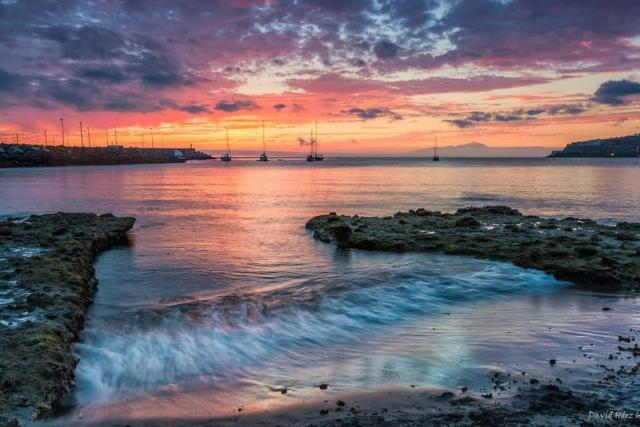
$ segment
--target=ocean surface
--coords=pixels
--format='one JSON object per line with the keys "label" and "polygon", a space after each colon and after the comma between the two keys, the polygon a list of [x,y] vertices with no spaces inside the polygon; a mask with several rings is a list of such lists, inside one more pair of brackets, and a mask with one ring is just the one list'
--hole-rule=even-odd
{"label": "ocean surface", "polygon": [[[611,349],[611,337],[640,326],[637,297],[580,292],[546,274],[505,263],[431,254],[390,254],[343,250],[313,240],[303,226],[310,217],[332,211],[342,214],[383,215],[421,207],[431,210],[454,211],[460,207],[505,204],[527,213],[551,217],[579,216],[610,223],[640,220],[640,163],[633,159],[444,159],[438,163],[422,159],[344,159],[312,164],[296,160],[272,161],[266,164],[248,160],[191,162],[184,164],[0,169],[0,215],[17,215],[61,211],[109,212],[137,217],[130,244],[101,254],[96,266],[100,286],[76,351],[79,358],[75,409],[46,423],[64,425],[125,420],[199,419],[229,416],[239,412],[263,411],[340,394],[373,391],[394,387],[468,388],[481,392],[489,387],[487,372],[524,372],[530,376],[560,378],[588,390],[597,378],[592,358],[606,357]],[[329,383],[329,390],[320,392],[318,384]],[[549,358],[558,358],[557,366],[549,366]]]}

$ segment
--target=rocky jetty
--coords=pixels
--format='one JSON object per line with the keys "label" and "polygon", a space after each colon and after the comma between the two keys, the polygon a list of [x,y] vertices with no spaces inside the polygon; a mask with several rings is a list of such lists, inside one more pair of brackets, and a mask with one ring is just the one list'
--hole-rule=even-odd
{"label": "rocky jetty", "polygon": [[51,146],[16,144],[0,144],[0,167],[66,166],[85,165],[109,165],[155,163],[182,163],[188,160],[198,160],[211,159],[210,155],[188,148],[184,149],[160,148],[127,148],[120,146],[96,147],[79,147]]}
{"label": "rocky jetty", "polygon": [[0,222],[0,348],[2,352],[0,359],[0,425],[13,426],[50,413],[56,409],[73,388],[76,358],[72,353],[71,345],[77,338],[84,325],[85,313],[92,300],[97,283],[93,263],[97,254],[113,245],[127,243],[127,232],[134,226],[135,218],[119,218],[109,214],[101,215],[74,213],[57,213]]}
{"label": "rocky jetty", "polygon": [[503,206],[489,206],[480,208],[463,208],[452,214],[420,209],[397,213],[387,217],[366,217],[337,215],[333,213],[316,217],[307,222],[306,228],[312,230],[315,238],[325,242],[336,242],[339,247],[381,251],[407,251],[436,252],[455,255],[466,255],[484,259],[508,261],[525,268],[534,268],[551,274],[558,279],[570,281],[581,286],[605,290],[640,289],[640,223],[620,223],[615,226],[601,225],[592,220],[576,218],[554,219],[522,214],[517,210]]}
{"label": "rocky jetty", "polygon": [[635,134],[627,136],[574,142],[569,144],[562,150],[553,151],[548,157],[628,157],[640,157],[640,134]]}

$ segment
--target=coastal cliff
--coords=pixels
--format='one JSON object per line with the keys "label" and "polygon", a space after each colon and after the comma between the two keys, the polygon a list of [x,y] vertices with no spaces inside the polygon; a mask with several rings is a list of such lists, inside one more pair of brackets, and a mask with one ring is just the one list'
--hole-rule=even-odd
{"label": "coastal cliff", "polygon": [[436,252],[454,255],[466,255],[484,259],[508,261],[525,268],[534,268],[554,275],[557,279],[570,281],[582,286],[606,290],[623,289],[640,289],[640,223],[620,223],[615,226],[602,225],[588,219],[569,218],[557,220],[525,215],[514,209],[504,206],[489,206],[481,208],[461,208],[454,214],[428,211],[423,209],[401,212],[384,218],[376,217],[344,216],[333,214],[318,216],[308,221],[306,227],[314,232],[314,238],[327,242],[336,242],[339,247],[398,252],[409,251]]}
{"label": "coastal cliff", "polygon": [[562,150],[553,151],[548,157],[640,157],[640,134],[604,139],[599,139],[575,142],[569,144]]}
{"label": "coastal cliff", "polygon": [[0,144],[0,167],[66,166],[77,165],[108,165],[154,163],[180,163],[190,160],[202,160],[212,158],[208,155],[191,148],[174,149],[170,148],[127,148],[120,146],[98,147],[75,147],[10,144]]}
{"label": "coastal cliff", "polygon": [[50,413],[56,409],[73,388],[77,359],[72,353],[72,344],[78,337],[84,325],[86,311],[92,300],[97,284],[93,263],[98,253],[114,245],[128,242],[127,233],[133,226],[136,219],[128,217],[119,218],[109,214],[101,215],[74,213],[57,213],[0,222],[0,346],[2,353],[0,360],[0,425],[13,426]]}

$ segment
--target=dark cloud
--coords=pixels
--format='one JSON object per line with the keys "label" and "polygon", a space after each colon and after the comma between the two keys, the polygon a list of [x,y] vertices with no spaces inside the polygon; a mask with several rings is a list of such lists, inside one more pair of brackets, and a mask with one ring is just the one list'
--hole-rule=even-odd
{"label": "dark cloud", "polygon": [[106,28],[84,25],[86,26],[76,27],[68,25],[52,25],[54,26],[42,27],[38,30],[42,38],[57,42],[60,48],[61,54],[64,58],[75,59],[107,59],[122,58],[131,55],[127,50],[127,43],[123,36],[116,32]]}
{"label": "dark cloud", "polygon": [[394,120],[401,120],[403,116],[386,108],[369,108],[365,109],[359,108],[352,108],[341,113],[349,115],[354,115],[364,120],[374,119],[380,117],[388,117]]}
{"label": "dark cloud", "polygon": [[174,107],[172,102],[156,99],[146,94],[110,88],[90,80],[74,79],[64,80],[41,80],[37,86],[37,90],[32,94],[32,99],[50,99],[59,103],[70,106],[79,111],[95,111],[146,112],[158,111]]}
{"label": "dark cloud", "polygon": [[[41,109],[50,109],[59,108],[60,104],[71,107],[78,111],[99,111],[140,112],[145,113],[166,110],[184,111],[193,114],[198,114],[209,111],[207,105],[191,103],[183,105],[171,99],[156,96],[152,93],[135,87],[131,88],[103,84],[102,80],[77,78],[61,79],[47,79],[39,77],[29,77],[33,84],[23,86],[20,91],[11,90],[5,98],[13,100],[18,99],[24,104]],[[20,77],[19,80],[26,80],[28,77]],[[3,100],[3,106],[7,100]]]}
{"label": "dark cloud", "polygon": [[[41,86],[42,92],[52,99],[66,105],[70,105],[81,111],[92,110],[99,109],[98,102],[95,95],[102,95],[103,91],[95,84],[83,80],[75,79],[59,81],[55,80],[44,82]],[[123,110],[120,107],[120,101],[112,100],[107,100],[104,105],[114,105],[114,110]]]}
{"label": "dark cloud", "polygon": [[17,90],[24,83],[24,79],[20,76],[6,71],[0,68],[0,92],[5,91],[10,91]]}
{"label": "dark cloud", "polygon": [[455,48],[436,58],[424,58],[426,64],[430,62],[455,64],[474,63],[502,68],[515,68],[543,63],[565,64],[572,67],[577,63],[614,65],[620,69],[634,69],[638,64],[629,59],[637,53],[638,49],[630,46],[624,39],[636,36],[638,31],[636,14],[627,12],[638,8],[636,0],[617,0],[609,2],[587,1],[583,2],[543,0],[523,0],[505,1],[483,0],[462,0],[455,3],[433,29],[449,40]]}
{"label": "dark cloud", "polygon": [[[177,62],[172,58],[167,47],[152,39],[138,35],[126,37],[110,29],[86,25],[78,28],[66,25],[43,27],[39,31],[41,36],[58,44],[62,57],[80,61],[103,61],[105,71],[101,74],[98,67],[88,70],[89,78],[102,77],[106,80],[118,78],[119,82],[130,79],[123,74],[130,73],[132,78],[136,78],[145,84],[160,86],[168,86],[188,83],[190,78]],[[117,61],[123,64],[115,76],[115,70],[110,64]]]}
{"label": "dark cloud", "polygon": [[612,124],[613,127],[620,127],[629,119],[626,117],[622,117]]}
{"label": "dark cloud", "polygon": [[449,120],[443,120],[461,129],[473,127],[476,124],[473,121],[465,119],[453,119]]}
{"label": "dark cloud", "polygon": [[625,97],[632,95],[636,95],[640,94],[640,83],[630,80],[612,80],[602,83],[595,93],[592,99],[594,102],[616,106],[625,104],[626,102]]}
{"label": "dark cloud", "polygon": [[491,120],[493,114],[484,112],[474,111],[475,112],[471,112],[467,118],[467,120],[474,122],[486,122]]}
{"label": "dark cloud", "polygon": [[281,103],[277,103],[279,104],[276,104],[272,107],[278,111],[280,111],[286,108],[286,105]]}
{"label": "dark cloud", "polygon": [[237,100],[235,101],[221,100],[216,103],[215,108],[217,110],[228,112],[234,112],[242,110],[254,110],[259,108],[255,101],[251,100]]}
{"label": "dark cloud", "polygon": [[209,109],[207,105],[201,104],[188,104],[180,107],[179,106],[179,110],[187,112],[193,114],[199,114],[207,112],[209,112]]}
{"label": "dark cloud", "polygon": [[519,109],[507,112],[492,112],[472,111],[462,118],[443,120],[459,128],[469,128],[482,123],[497,122],[506,123],[535,120],[539,116],[546,113],[551,116],[562,115],[576,115],[587,111],[587,107],[582,104],[559,104],[557,105],[547,106],[525,110],[526,109]]}
{"label": "dark cloud", "polygon": [[436,18],[431,12],[439,6],[439,2],[426,0],[392,0],[381,2],[383,12],[393,17],[397,20],[402,23],[404,27],[418,34],[420,34],[430,21]]}
{"label": "dark cloud", "polygon": [[100,68],[90,68],[81,70],[78,74],[78,77],[90,79],[97,80],[110,83],[122,83],[128,80],[127,76],[120,69],[116,67],[102,67]]}
{"label": "dark cloud", "polygon": [[470,128],[480,123],[495,122],[514,122],[524,120],[526,119],[523,117],[524,111],[517,111],[509,113],[493,113],[489,112],[473,111],[463,118],[459,119],[449,119],[444,121],[453,125],[459,128]]}
{"label": "dark cloud", "polygon": [[396,44],[390,41],[386,40],[382,40],[375,44],[373,50],[376,55],[379,59],[389,59],[397,57],[399,48]]}
{"label": "dark cloud", "polygon": [[548,107],[546,112],[550,115],[577,115],[582,113],[586,111],[586,107],[581,104],[562,104],[558,105],[554,105]]}
{"label": "dark cloud", "polygon": [[500,122],[508,122],[519,121],[523,119],[521,116],[510,114],[495,114],[493,117],[494,120]]}

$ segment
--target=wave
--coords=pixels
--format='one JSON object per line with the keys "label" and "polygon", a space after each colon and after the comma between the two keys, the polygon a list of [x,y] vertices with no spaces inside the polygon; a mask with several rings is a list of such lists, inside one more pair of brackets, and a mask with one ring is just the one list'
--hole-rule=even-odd
{"label": "wave", "polygon": [[90,400],[146,390],[166,384],[201,379],[212,381],[230,376],[237,378],[247,372],[274,363],[285,366],[298,360],[308,360],[305,355],[322,353],[328,347],[372,340],[390,327],[431,315],[435,325],[438,317],[460,304],[518,294],[555,290],[564,285],[548,275],[538,271],[522,269],[510,264],[476,260],[463,257],[422,255],[408,258],[408,262],[388,265],[384,268],[362,268],[348,275],[338,274],[288,283],[284,286],[175,301],[168,301],[130,313],[126,319],[102,319],[89,325],[83,340],[76,348],[81,360],[77,370],[79,391],[78,398]]}

